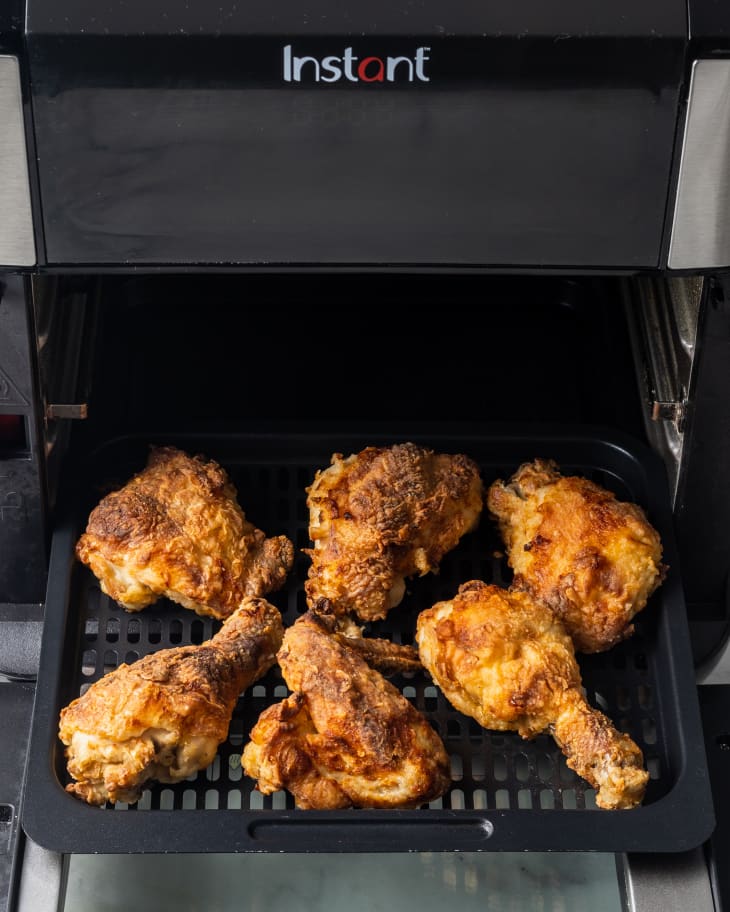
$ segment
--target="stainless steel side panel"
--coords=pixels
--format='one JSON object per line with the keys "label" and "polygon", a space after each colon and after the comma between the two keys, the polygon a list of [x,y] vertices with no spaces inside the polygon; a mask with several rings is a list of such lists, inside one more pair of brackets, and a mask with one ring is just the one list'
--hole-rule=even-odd
{"label": "stainless steel side panel", "polygon": [[619,885],[622,892],[622,903],[627,912],[701,912],[719,912],[714,902],[707,865],[701,847],[686,853],[668,854],[636,854],[616,856]]}
{"label": "stainless steel side panel", "polygon": [[16,57],[0,55],[0,213],[0,266],[33,266],[36,261],[25,138],[23,122],[22,101],[18,62]]}
{"label": "stainless steel side panel", "polygon": [[717,60],[698,60],[693,64],[668,262],[669,268],[680,269],[716,268],[730,266],[730,59]]}

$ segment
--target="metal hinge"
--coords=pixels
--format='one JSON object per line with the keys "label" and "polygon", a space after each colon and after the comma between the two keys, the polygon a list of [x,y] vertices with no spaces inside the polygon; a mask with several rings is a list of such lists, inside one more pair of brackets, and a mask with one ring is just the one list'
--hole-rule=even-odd
{"label": "metal hinge", "polygon": [[46,405],[46,419],[76,419],[81,420],[88,418],[88,407],[86,403],[72,404],[54,404]]}
{"label": "metal hinge", "polygon": [[653,400],[651,404],[651,417],[652,421],[670,421],[674,422],[678,430],[682,432],[686,413],[686,400],[679,401],[675,400],[668,401],[658,400]]}

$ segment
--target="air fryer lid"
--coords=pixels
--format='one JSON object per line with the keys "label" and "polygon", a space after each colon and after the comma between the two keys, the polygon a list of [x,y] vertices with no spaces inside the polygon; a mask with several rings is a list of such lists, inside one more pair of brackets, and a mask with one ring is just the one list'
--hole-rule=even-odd
{"label": "air fryer lid", "polygon": [[659,260],[686,40],[686,9],[680,0],[639,4],[545,4],[389,3],[306,5],[257,2],[222,10],[201,0],[171,8],[160,0],[93,7],[81,0],[64,3],[62,16],[53,0],[28,0],[28,23],[33,105],[48,262],[54,263],[191,263],[452,264],[657,267]]}

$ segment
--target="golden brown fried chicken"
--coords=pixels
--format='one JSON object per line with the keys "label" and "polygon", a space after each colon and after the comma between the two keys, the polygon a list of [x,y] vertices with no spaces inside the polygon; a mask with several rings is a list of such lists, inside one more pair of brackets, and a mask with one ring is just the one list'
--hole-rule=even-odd
{"label": "golden brown fried chicken", "polygon": [[415,647],[395,643],[381,638],[352,636],[337,632],[332,635],[344,645],[357,652],[368,665],[386,677],[390,677],[396,674],[412,674],[424,671]]}
{"label": "golden brown fried chicken", "polygon": [[397,674],[411,674],[424,671],[415,647],[376,637],[363,637],[363,627],[356,624],[349,615],[337,615],[331,603],[322,598],[311,610],[321,616],[326,629],[330,631],[335,638],[358,653],[368,665],[387,677]]}
{"label": "golden brown fried chicken", "polygon": [[231,717],[240,693],[272,667],[283,636],[282,618],[275,607],[261,598],[247,598],[210,641],[198,646],[186,646],[158,651],[131,664],[123,664],[93,684],[87,691],[60,712],[59,736],[65,747],[68,771],[75,781],[65,789],[90,804],[101,805],[108,801],[137,802],[147,781],[177,782],[210,765],[220,744],[227,736]]}
{"label": "golden brown fried chicken", "polygon": [[419,614],[416,637],[422,662],[454,707],[489,729],[514,730],[527,739],[549,730],[566,756],[568,765],[597,790],[596,803],[604,809],[631,808],[641,802],[648,779],[641,750],[627,735],[619,733],[605,715],[589,706],[581,690],[581,678],[570,637],[549,609],[524,592],[509,591],[474,580],[461,586],[455,599],[439,603]]}
{"label": "golden brown fried chicken", "polygon": [[76,545],[76,555],[99,578],[102,590],[129,611],[138,611],[163,596],[199,613],[222,619],[231,614],[245,596],[261,596],[281,587],[293,563],[294,547],[286,536],[269,538],[247,520],[236,499],[236,491],[221,465],[199,456],[192,457],[173,447],[153,448],[146,468],[131,479],[124,487],[106,496],[90,514],[86,531]]}
{"label": "golden brown fried chicken", "polygon": [[515,573],[513,588],[524,589],[547,604],[563,622],[578,651],[595,652],[606,650],[633,633],[632,619],[646,604],[649,597],[663,579],[665,569],[661,562],[662,548],[659,536],[638,505],[618,501],[612,493],[582,477],[561,475],[556,464],[548,460],[537,459],[521,466],[507,485],[499,479],[490,486],[487,498],[488,507],[497,520],[507,549],[509,562]]}
{"label": "golden brown fried chicken", "polygon": [[338,613],[354,613],[363,621],[381,619],[404,598],[406,578],[437,571],[444,554],[454,548],[462,536],[476,527],[483,505],[483,487],[477,465],[467,456],[439,454],[409,442],[389,447],[369,447],[345,459],[341,454],[333,454],[331,467],[317,473],[313,484],[307,489],[310,518],[309,532],[315,547],[307,552],[313,558],[305,588],[310,607],[322,597],[330,600]]}
{"label": "golden brown fried chicken", "polygon": [[284,677],[293,695],[263,711],[241,756],[245,773],[258,780],[257,789],[266,794],[285,788],[293,794],[299,808],[329,809],[350,807],[389,808],[414,808],[441,795],[450,785],[449,760],[442,742],[427,720],[387,681],[340,638],[332,635],[332,623],[310,611],[287,629],[278,659]]}

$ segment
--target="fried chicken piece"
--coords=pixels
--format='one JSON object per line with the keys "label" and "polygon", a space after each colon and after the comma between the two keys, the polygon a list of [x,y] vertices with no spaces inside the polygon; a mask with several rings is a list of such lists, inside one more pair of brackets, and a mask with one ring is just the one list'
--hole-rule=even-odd
{"label": "fried chicken piece", "polygon": [[662,551],[660,537],[638,505],[618,501],[614,494],[587,479],[576,476],[562,476],[553,461],[538,459],[521,466],[508,484],[498,479],[488,489],[487,504],[498,524],[507,548],[509,564],[515,572],[513,588],[524,589],[547,604],[563,622],[578,651],[589,653],[606,650],[633,633],[632,619],[646,604],[649,597],[663,580],[666,569],[661,563]]}
{"label": "fried chicken piece", "polygon": [[311,610],[322,617],[325,625],[336,639],[357,652],[370,666],[386,677],[398,674],[411,674],[424,671],[415,647],[376,637],[363,637],[363,627],[356,624],[349,615],[336,615],[332,605],[327,599],[321,599]]}
{"label": "fried chicken piece", "polygon": [[356,637],[338,633],[334,633],[335,638],[344,645],[357,652],[368,665],[386,677],[390,677],[396,674],[413,674],[424,670],[415,647],[397,643],[376,637]]}
{"label": "fried chicken piece", "polygon": [[404,598],[406,578],[437,571],[444,554],[454,548],[462,536],[476,527],[483,505],[483,486],[477,465],[467,456],[439,454],[409,442],[389,447],[369,447],[345,459],[341,454],[333,454],[330,467],[317,473],[313,483],[307,490],[310,515],[309,533],[315,547],[306,552],[312,559],[305,590],[310,608],[321,598],[329,598],[339,613],[355,613],[363,622],[381,619]]}
{"label": "fried chicken piece", "polygon": [[588,705],[581,689],[581,678],[571,639],[553,613],[525,592],[506,590],[477,581],[462,584],[454,600],[440,602],[418,616],[416,637],[422,662],[453,706],[489,729],[517,731],[525,740],[549,730],[567,758],[567,764],[597,790],[597,806],[610,809],[631,808],[641,803],[648,779],[641,750],[627,735],[619,733],[604,714]]}
{"label": "fried chicken piece", "polygon": [[287,536],[269,538],[246,519],[236,499],[237,494],[223,467],[200,456],[192,457],[173,447],[153,448],[147,466],[120,489],[106,496],[90,514],[86,531],[80,538],[75,549],[78,559],[89,566],[100,582],[103,591],[130,612],[140,610],[163,596],[199,613],[221,619],[228,617],[246,596],[261,596],[280,588],[293,564],[294,548]]}
{"label": "fried chicken piece", "polygon": [[213,638],[204,644],[164,649],[111,671],[60,712],[59,736],[64,746],[69,774],[76,780],[65,787],[67,791],[95,806],[109,801],[137,802],[147,781],[178,782],[212,763],[219,744],[225,740],[238,696],[272,666],[284,632],[279,611],[262,598],[246,598]]}
{"label": "fried chicken piece", "polygon": [[254,727],[241,759],[245,773],[258,780],[257,788],[266,795],[284,788],[293,794],[298,808],[330,809],[350,807],[389,808],[414,808],[443,794],[450,785],[449,760],[441,740],[427,720],[397,690],[345,643],[347,638],[333,636],[332,621],[309,611],[286,631],[278,659],[285,681],[294,694],[265,710]]}

